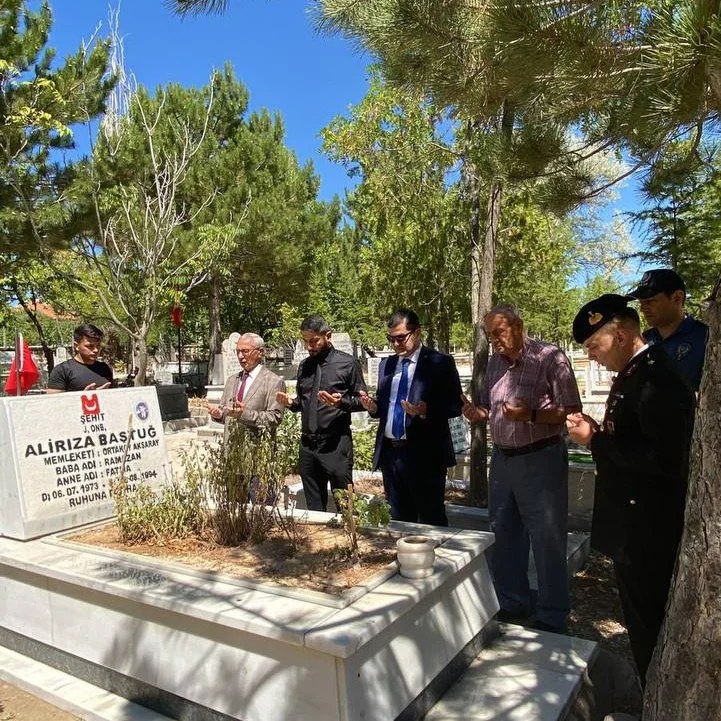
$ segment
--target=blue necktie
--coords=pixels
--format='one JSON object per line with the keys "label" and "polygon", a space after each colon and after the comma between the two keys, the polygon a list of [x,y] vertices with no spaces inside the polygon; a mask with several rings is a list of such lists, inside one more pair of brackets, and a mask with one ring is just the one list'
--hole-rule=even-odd
{"label": "blue necktie", "polygon": [[401,377],[399,383],[393,413],[392,434],[395,439],[401,439],[405,432],[405,412],[401,404],[401,402],[407,399],[408,389],[408,370],[410,363],[410,358],[404,358],[402,361]]}

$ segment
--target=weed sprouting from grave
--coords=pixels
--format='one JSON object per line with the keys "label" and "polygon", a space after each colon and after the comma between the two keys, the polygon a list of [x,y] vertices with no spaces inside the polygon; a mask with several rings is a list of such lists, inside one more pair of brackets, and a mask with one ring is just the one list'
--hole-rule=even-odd
{"label": "weed sprouting from grave", "polygon": [[343,527],[349,542],[351,554],[351,563],[359,563],[358,532],[358,527],[386,527],[390,522],[390,507],[383,497],[374,496],[369,499],[365,496],[356,494],[350,483],[346,490],[336,490],[333,495],[340,511]]}

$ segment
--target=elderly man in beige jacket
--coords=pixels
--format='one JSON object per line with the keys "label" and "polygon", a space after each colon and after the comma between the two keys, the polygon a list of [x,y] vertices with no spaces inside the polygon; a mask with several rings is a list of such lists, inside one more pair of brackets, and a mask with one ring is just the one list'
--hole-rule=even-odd
{"label": "elderly man in beige jacket", "polygon": [[279,425],[284,412],[284,406],[276,400],[276,393],[285,390],[285,383],[282,378],[268,369],[263,363],[265,356],[265,345],[262,337],[254,333],[246,333],[240,336],[236,344],[236,351],[242,371],[228,378],[219,405],[208,404],[207,407],[212,419],[221,423],[233,418],[248,428],[256,428],[265,427],[272,431]]}

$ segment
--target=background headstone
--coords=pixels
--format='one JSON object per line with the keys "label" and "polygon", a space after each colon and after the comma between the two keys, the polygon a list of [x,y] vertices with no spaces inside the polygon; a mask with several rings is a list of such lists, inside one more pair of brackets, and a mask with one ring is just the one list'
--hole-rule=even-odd
{"label": "background headstone", "polygon": [[292,361],[294,365],[299,365],[309,354],[302,341],[301,340],[297,340],[294,347],[293,356],[293,361]]}
{"label": "background headstone", "polygon": [[83,391],[49,395],[0,398],[0,535],[23,540],[67,529],[115,515],[115,505],[111,495],[111,485],[119,479],[122,467],[131,488],[141,482],[151,486],[158,486],[170,478],[157,393],[154,385],[87,392]]}
{"label": "background headstone", "polygon": [[232,332],[222,343],[222,385],[226,382],[228,378],[239,373],[242,370],[236,354],[236,346],[237,342],[240,337],[240,333]]}
{"label": "background headstone", "polygon": [[367,358],[367,371],[365,379],[367,386],[377,388],[378,382],[378,369],[381,359],[379,356]]}
{"label": "background headstone", "polygon": [[353,355],[354,351],[353,344],[349,334],[344,332],[340,332],[336,333],[334,332],[331,337],[331,341],[333,345],[337,350]]}

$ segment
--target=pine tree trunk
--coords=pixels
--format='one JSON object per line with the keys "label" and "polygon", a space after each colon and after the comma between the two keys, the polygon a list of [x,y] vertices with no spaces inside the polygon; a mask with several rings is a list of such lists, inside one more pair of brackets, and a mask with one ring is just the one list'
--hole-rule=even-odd
{"label": "pine tree trunk", "polygon": [[208,373],[207,380],[210,385],[213,381],[216,356],[222,352],[222,336],[220,324],[220,298],[221,292],[219,279],[214,275],[210,279],[209,332],[209,352]]}
{"label": "pine tree trunk", "polygon": [[[487,201],[483,226],[484,230],[483,243],[474,243],[472,250],[472,318],[474,326],[474,348],[471,390],[473,403],[479,404],[480,394],[483,387],[488,360],[489,347],[483,322],[484,316],[492,306],[492,292],[494,277],[496,245],[500,220],[502,189],[500,182],[492,184]],[[485,507],[488,503],[486,423],[474,425],[471,432],[471,443],[469,500],[473,505]]]}
{"label": "pine tree trunk", "polygon": [[691,467],[684,528],[675,575],[672,583],[666,617],[649,671],[648,683],[644,699],[644,721],[718,721],[721,716],[721,549],[721,282],[718,282],[707,315],[710,331],[691,453]]}

